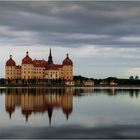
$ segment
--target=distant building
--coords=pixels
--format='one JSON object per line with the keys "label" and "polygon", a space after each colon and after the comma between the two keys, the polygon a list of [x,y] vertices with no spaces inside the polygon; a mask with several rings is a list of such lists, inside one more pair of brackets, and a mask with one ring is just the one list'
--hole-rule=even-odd
{"label": "distant building", "polygon": [[65,85],[70,86],[74,86],[75,84],[76,83],[72,80],[67,80],[66,82],[65,80]]}
{"label": "distant building", "polygon": [[76,82],[75,80],[75,85],[80,85],[81,83],[80,79],[79,81],[78,79]]}
{"label": "distant building", "polygon": [[100,85],[108,85],[108,82],[103,80],[103,81],[100,82]]}
{"label": "distant building", "polygon": [[115,86],[113,85],[118,85],[118,82],[117,84],[114,80],[110,82],[110,85]]}
{"label": "distant building", "polygon": [[26,56],[22,59],[22,61],[21,65],[16,65],[15,61],[12,59],[12,55],[10,55],[10,57],[8,61],[6,62],[5,69],[5,78],[8,79],[58,79],[60,78],[66,80],[73,80],[73,63],[71,59],[70,60],[68,53],[65,59],[63,60],[62,64],[54,64],[53,61],[51,52],[51,48],[50,50],[49,57],[48,56],[48,61],[44,60],[45,59],[40,60],[34,59],[33,61],[31,57],[30,57],[28,52],[26,52]]}
{"label": "distant building", "polygon": [[87,80],[83,82],[85,86],[94,86],[94,81],[89,79],[90,80]]}

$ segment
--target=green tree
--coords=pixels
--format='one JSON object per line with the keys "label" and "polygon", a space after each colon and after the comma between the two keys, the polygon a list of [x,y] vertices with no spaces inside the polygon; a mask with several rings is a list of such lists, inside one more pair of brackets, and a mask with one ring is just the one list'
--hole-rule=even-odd
{"label": "green tree", "polygon": [[18,84],[18,79],[16,79],[16,84]]}
{"label": "green tree", "polygon": [[136,74],[135,79],[136,80],[140,79],[139,78]]}
{"label": "green tree", "polygon": [[62,83],[62,79],[60,77],[58,80],[59,85],[60,84]]}
{"label": "green tree", "polygon": [[134,77],[132,76],[129,77],[130,80],[134,80]]}

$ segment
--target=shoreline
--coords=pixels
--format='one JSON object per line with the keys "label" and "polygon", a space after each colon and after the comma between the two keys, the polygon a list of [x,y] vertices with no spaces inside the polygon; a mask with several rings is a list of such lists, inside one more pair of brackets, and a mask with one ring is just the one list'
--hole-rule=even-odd
{"label": "shoreline", "polygon": [[51,85],[37,84],[33,85],[35,84],[29,85],[14,85],[16,84],[12,85],[9,84],[5,85],[0,85],[0,88],[3,88],[1,87],[6,88],[40,88],[38,87],[42,88],[40,87],[47,88],[64,88],[68,87],[75,88],[140,88],[140,85],[103,85],[105,86],[101,85],[87,86],[81,86],[77,85],[73,86],[63,85]]}

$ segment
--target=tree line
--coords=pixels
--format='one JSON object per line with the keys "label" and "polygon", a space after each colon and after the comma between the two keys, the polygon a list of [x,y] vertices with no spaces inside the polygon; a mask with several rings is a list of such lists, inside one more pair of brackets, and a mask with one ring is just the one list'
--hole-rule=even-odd
{"label": "tree line", "polygon": [[77,83],[79,82],[82,86],[83,82],[83,81],[88,80],[88,79],[93,80],[95,85],[100,85],[100,82],[105,81],[109,84],[109,83],[113,81],[119,85],[140,85],[140,80],[138,76],[137,75],[135,76],[130,76],[128,79],[124,78],[126,79],[122,78],[110,77],[102,79],[90,78],[84,77],[80,75],[76,76],[74,76],[74,80],[76,84]]}
{"label": "tree line", "polygon": [[[74,82],[75,80],[75,85],[80,86],[84,86],[84,81],[89,80],[89,79],[94,81],[94,85],[100,85],[101,80],[102,81],[106,81],[108,84],[113,81],[119,85],[140,85],[140,80],[138,76],[137,75],[135,76],[131,76],[127,79],[123,79],[122,77],[122,79],[114,77],[110,77],[102,79],[90,78],[79,75],[77,75],[73,77]],[[13,80],[1,78],[0,80],[0,84],[1,86],[6,85],[16,85],[14,84],[19,85],[39,85],[39,84],[51,86],[51,85],[55,86],[56,84],[56,86],[61,85],[59,86],[64,85],[65,85],[65,80],[60,78],[58,79],[27,79],[29,80],[25,79],[15,79]]]}

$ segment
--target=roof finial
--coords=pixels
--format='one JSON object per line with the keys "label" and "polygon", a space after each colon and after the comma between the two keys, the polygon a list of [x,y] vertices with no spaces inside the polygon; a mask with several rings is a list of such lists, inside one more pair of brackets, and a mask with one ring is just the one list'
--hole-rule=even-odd
{"label": "roof finial", "polygon": [[10,55],[10,59],[12,59],[12,55]]}
{"label": "roof finial", "polygon": [[66,54],[67,58],[69,58],[69,54],[68,53]]}
{"label": "roof finial", "polygon": [[29,52],[27,50],[26,54],[28,57]]}

